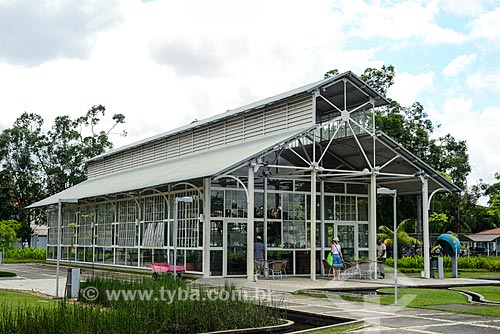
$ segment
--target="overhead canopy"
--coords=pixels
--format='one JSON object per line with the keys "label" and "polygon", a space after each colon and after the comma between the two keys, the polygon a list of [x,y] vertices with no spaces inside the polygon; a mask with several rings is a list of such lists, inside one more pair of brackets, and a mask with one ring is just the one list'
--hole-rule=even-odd
{"label": "overhead canopy", "polygon": [[466,235],[466,237],[473,241],[478,242],[491,242],[496,239],[500,237],[500,235],[496,235],[480,234],[472,234],[470,235]]}
{"label": "overhead canopy", "polygon": [[[320,142],[318,146],[320,153],[327,151],[320,165],[325,168],[352,171],[361,171],[366,170],[367,174],[363,175],[359,173],[350,175],[339,173],[339,175],[324,173],[318,176],[334,181],[347,182],[370,183],[370,172],[372,167],[375,147],[375,166],[381,167],[377,179],[377,185],[397,190],[398,195],[409,195],[422,193],[422,183],[418,175],[425,174],[429,181],[429,192],[441,189],[443,191],[461,191],[459,188],[422,160],[393,140],[383,132],[377,130],[375,144],[372,136],[365,133],[334,139],[329,147],[327,141]],[[305,166],[303,160],[312,155],[312,145],[306,145],[306,150],[285,151],[280,155],[292,165],[297,166]],[[309,175],[305,171],[303,176]]]}
{"label": "overhead canopy", "polygon": [[264,153],[283,142],[303,133],[310,129],[302,129],[279,134],[241,143],[236,145],[228,146],[215,150],[211,150],[172,160],[161,162],[87,180],[54,195],[32,204],[27,208],[33,208],[55,204],[61,199],[81,199],[120,193],[134,190],[145,189],[166,184],[214,175],[221,171],[238,165],[249,160],[254,156]]}

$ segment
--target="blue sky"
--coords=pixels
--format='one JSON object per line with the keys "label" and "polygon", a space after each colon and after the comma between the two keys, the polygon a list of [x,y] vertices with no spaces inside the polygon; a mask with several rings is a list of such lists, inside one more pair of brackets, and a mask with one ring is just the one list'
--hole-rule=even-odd
{"label": "blue sky", "polygon": [[419,100],[435,123],[441,125],[434,135],[450,133],[458,139],[468,141],[472,170],[468,183],[473,184],[480,178],[492,183],[495,172],[500,172],[500,150],[497,139],[500,125],[500,1],[449,0],[407,1],[318,0],[313,2],[257,0],[253,1],[217,0],[155,1],[125,0],[121,1],[75,0],[41,2],[0,0],[0,110],[0,129],[11,126],[16,117],[26,110],[44,116],[48,126],[56,115],[69,114],[75,117],[84,114],[93,104],[104,104],[110,114],[123,113],[128,121],[123,128],[130,134],[126,137],[113,136],[116,147],[205,118],[320,79],[329,69],[350,70],[360,75],[365,68],[393,64],[397,72],[395,83],[387,95],[407,105]]}

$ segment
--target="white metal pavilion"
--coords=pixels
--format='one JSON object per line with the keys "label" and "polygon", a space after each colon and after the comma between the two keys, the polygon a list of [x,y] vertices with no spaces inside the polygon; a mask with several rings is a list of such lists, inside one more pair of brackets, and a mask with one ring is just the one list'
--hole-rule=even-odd
{"label": "white metal pavilion", "polygon": [[[352,259],[376,259],[376,199],[378,187],[394,189],[400,196],[422,194],[425,277],[430,275],[428,203],[436,192],[460,190],[436,171],[375,127],[373,108],[384,106],[389,102],[350,71],[246,106],[102,154],[88,161],[88,180],[31,205],[30,208],[48,207],[49,237],[47,259],[51,261],[57,258],[57,205],[61,199],[78,199],[78,204],[64,204],[62,218],[61,260],[106,266],[149,268],[151,262],[172,261],[174,233],[177,240],[177,263],[185,266],[188,272],[205,276],[245,276],[253,280],[253,245],[256,234],[263,237],[269,259],[279,258],[288,260],[288,274],[308,275],[313,281],[321,270],[320,261],[328,253],[333,236],[339,237],[345,254]],[[193,203],[179,203],[178,230],[173,231],[175,197],[195,196]]]}

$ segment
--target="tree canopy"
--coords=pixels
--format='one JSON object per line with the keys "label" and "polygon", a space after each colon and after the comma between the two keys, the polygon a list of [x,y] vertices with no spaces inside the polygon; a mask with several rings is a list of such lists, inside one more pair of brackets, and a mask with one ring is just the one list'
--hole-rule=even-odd
{"label": "tree canopy", "polygon": [[[474,185],[467,185],[467,177],[471,171],[467,144],[465,140],[460,140],[449,134],[439,137],[435,136],[434,132],[440,125],[433,122],[426,113],[424,106],[416,100],[411,106],[404,106],[397,101],[388,96],[390,87],[394,84],[396,73],[394,66],[390,65],[384,65],[379,68],[368,68],[360,75],[361,79],[368,83],[371,87],[386,97],[390,103],[385,106],[375,109],[376,125],[378,129],[384,132],[438,171],[444,176],[463,190],[462,193],[446,194],[437,195],[433,200],[431,210],[436,213],[432,232],[442,233],[448,230],[459,232],[478,232],[485,229],[500,226],[500,174],[495,175],[499,182],[489,185],[480,182]],[[402,220],[406,219],[411,222],[417,221],[420,197],[398,197],[398,217]],[[392,218],[392,205],[381,205],[377,213],[377,219],[383,224],[389,225]],[[478,205],[478,200],[483,196],[489,196],[488,208]],[[338,70],[334,69],[325,73],[325,78],[338,74]],[[378,200],[385,203],[386,197]]]}
{"label": "tree canopy", "polygon": [[[99,154],[113,147],[112,143],[109,138],[111,132],[116,126],[125,122],[125,116],[121,114],[113,115],[111,119],[112,125],[106,130],[99,130],[101,123],[105,118],[105,107],[101,105],[94,105],[82,116],[73,119],[68,115],[57,116],[49,130],[44,129],[44,119],[38,114],[25,112],[15,121],[12,127],[3,130],[0,136],[0,160],[3,170],[0,171],[0,184],[2,188],[0,210],[0,219],[16,219],[23,225],[17,234],[25,241],[31,233],[28,213],[24,208],[30,204],[86,180],[86,160]],[[34,216],[30,219],[35,221],[40,217]]]}

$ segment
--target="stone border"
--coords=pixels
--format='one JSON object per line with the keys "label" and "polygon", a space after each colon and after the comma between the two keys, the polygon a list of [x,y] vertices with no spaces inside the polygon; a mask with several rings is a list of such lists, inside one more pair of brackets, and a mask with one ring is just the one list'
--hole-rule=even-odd
{"label": "stone border", "polygon": [[201,333],[202,334],[223,334],[221,333],[228,334],[242,334],[265,333],[284,333],[291,332],[294,322],[286,319],[282,319],[285,323],[278,325],[264,327],[252,328],[237,329],[233,330],[218,331]]}

